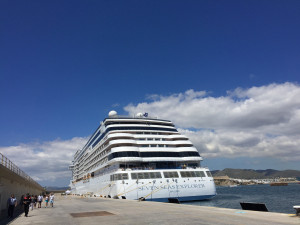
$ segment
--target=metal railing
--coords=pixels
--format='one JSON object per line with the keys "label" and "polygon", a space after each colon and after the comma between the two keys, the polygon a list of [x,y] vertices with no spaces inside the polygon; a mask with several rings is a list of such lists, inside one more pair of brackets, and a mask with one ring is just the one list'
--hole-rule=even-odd
{"label": "metal railing", "polygon": [[13,163],[6,157],[1,153],[0,154],[0,165],[2,165],[11,171],[25,179],[30,182],[33,183],[38,186],[42,188],[43,187],[39,184],[23,171]]}

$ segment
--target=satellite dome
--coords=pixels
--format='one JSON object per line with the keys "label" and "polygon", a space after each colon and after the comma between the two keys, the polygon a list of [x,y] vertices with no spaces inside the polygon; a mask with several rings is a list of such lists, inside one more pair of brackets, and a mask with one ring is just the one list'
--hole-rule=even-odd
{"label": "satellite dome", "polygon": [[137,112],[136,117],[143,117],[143,113],[138,113]]}
{"label": "satellite dome", "polygon": [[109,117],[113,117],[117,115],[117,112],[113,110],[111,111],[110,111],[108,115]]}

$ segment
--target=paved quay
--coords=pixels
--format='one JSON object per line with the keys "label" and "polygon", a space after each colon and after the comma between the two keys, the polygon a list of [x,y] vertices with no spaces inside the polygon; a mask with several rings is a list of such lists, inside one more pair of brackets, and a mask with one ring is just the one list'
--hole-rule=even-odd
{"label": "paved quay", "polygon": [[172,225],[179,224],[181,225],[186,224],[191,225],[212,224],[216,225],[221,224],[239,225],[243,224],[248,225],[253,225],[300,224],[300,218],[292,214],[288,214],[264,212],[247,211],[234,209],[229,209],[213,207],[196,206],[179,204],[152,202],[145,201],[141,202],[130,200],[115,199],[95,198],[86,198],[71,196],[56,196],[55,204],[53,208],[37,208],[29,212],[29,217],[24,217],[23,213],[10,222],[6,222],[3,224],[20,225],[32,225],[36,224],[41,225],[65,225],[69,224],[80,225],[90,225],[97,224],[114,225],[118,224],[122,225],[161,224],[159,225],[172,224]]}

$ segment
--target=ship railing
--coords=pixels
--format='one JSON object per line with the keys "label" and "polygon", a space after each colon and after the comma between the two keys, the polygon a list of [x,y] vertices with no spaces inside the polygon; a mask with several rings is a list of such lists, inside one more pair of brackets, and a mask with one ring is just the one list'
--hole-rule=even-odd
{"label": "ship railing", "polygon": [[31,183],[33,183],[41,188],[43,187],[39,184],[23,171],[18,167],[10,160],[5,156],[1,153],[0,154],[0,164],[11,171],[12,172],[16,174],[25,179]]}
{"label": "ship railing", "polygon": [[118,115],[114,115],[116,116],[112,116],[105,119],[112,119],[116,118],[121,119],[126,119],[130,118],[139,119],[143,119],[148,120],[146,119],[155,120],[159,120],[163,121],[170,122],[169,120],[161,119],[157,118],[159,117],[151,116],[143,116],[145,115],[141,116],[133,115],[134,116]]}
{"label": "ship railing", "polygon": [[120,119],[125,118],[123,119],[134,118],[149,119],[158,119],[158,117],[148,116],[141,115],[143,116],[134,115],[130,116],[126,115],[113,115],[115,116],[108,117],[108,119],[115,118],[122,118]]}

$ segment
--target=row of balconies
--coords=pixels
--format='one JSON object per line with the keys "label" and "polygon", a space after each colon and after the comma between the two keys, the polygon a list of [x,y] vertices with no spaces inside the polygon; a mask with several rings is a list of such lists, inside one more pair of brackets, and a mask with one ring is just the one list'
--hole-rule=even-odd
{"label": "row of balconies", "polygon": [[[119,133],[111,133],[104,137],[102,141],[99,142],[95,148],[98,149],[91,154],[91,153],[87,151],[80,159],[79,162],[80,166],[78,168],[79,171],[87,170],[93,166],[90,167],[91,161],[99,162],[97,161],[102,160],[107,156],[108,152],[104,153],[105,149],[111,148],[110,152],[121,151],[128,151],[129,148],[131,149],[129,151],[137,151],[138,149],[143,147],[143,151],[147,151],[148,147],[154,147],[154,144],[158,144],[155,147],[161,148],[163,144],[165,148],[168,147],[168,150],[172,151],[181,150],[177,148],[184,147],[187,151],[191,149],[195,149],[190,141],[184,136],[179,134],[171,135],[160,135],[138,134],[140,135],[129,133],[123,133],[117,132]],[[137,138],[152,138],[155,140],[137,140]],[[99,156],[102,152],[102,157],[99,158]],[[162,140],[158,141],[158,136]],[[98,148],[102,145],[103,147],[100,149]],[[173,139],[175,141],[170,141]],[[144,145],[149,145],[147,147]],[[104,149],[101,151],[98,150]],[[184,140],[177,140],[182,139]],[[126,147],[123,146],[126,145]]]}

